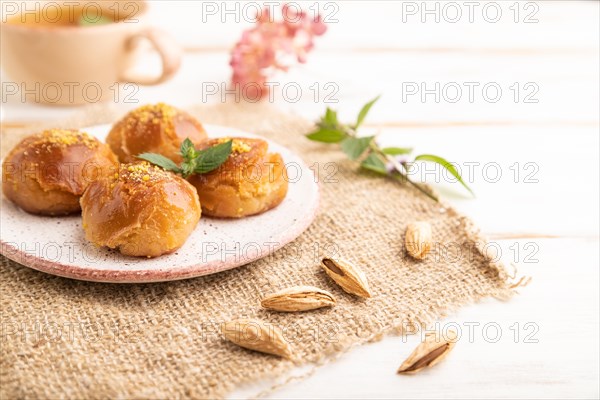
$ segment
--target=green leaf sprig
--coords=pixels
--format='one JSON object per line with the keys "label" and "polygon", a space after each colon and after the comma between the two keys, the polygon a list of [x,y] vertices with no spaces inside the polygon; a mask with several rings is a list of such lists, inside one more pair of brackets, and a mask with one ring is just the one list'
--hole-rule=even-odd
{"label": "green leaf sprig", "polygon": [[180,147],[180,151],[183,161],[179,166],[172,160],[162,155],[154,153],[142,153],[136,157],[145,160],[166,170],[174,172],[179,174],[186,178],[192,174],[203,174],[214,170],[226,161],[232,150],[232,140],[201,150],[197,150],[190,139],[186,138],[182,143]]}
{"label": "green leaf sprig", "polygon": [[[380,95],[362,107],[354,124],[343,124],[338,121],[337,112],[329,108],[317,124],[316,130],[306,135],[308,139],[329,144],[339,143],[342,151],[352,160],[360,162],[360,167],[391,178],[407,182],[435,201],[439,200],[433,192],[425,186],[409,179],[410,165],[408,161],[399,161],[397,156],[412,154],[412,148],[396,147],[381,147],[375,142],[376,135],[359,137],[357,132],[372,107],[376,103]],[[441,157],[428,154],[423,154],[415,157],[414,161],[434,162],[443,167],[453,176],[473,195],[473,192],[464,181],[456,168],[449,162]]]}

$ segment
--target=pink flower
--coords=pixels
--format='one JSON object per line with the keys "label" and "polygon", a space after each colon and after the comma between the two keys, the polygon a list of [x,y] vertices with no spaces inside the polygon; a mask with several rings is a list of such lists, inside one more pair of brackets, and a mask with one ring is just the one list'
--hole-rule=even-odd
{"label": "pink flower", "polygon": [[295,59],[300,63],[305,63],[308,52],[314,47],[314,37],[322,35],[326,32],[327,28],[320,15],[312,18],[303,11],[298,11],[285,4],[282,8],[282,20],[275,20],[270,14],[269,9],[264,9],[260,14],[256,26],[243,32],[241,38],[232,51],[230,63],[233,72],[231,81],[235,88],[242,91],[248,98],[257,99],[268,93],[267,80],[276,70],[287,71],[292,64],[288,60]]}

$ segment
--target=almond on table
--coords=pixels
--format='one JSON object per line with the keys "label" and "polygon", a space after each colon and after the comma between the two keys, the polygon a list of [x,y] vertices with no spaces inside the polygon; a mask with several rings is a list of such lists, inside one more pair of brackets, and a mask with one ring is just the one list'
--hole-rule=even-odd
{"label": "almond on table", "polygon": [[292,312],[313,310],[325,307],[334,306],[336,302],[332,294],[324,290],[310,286],[294,286],[296,287],[287,288],[267,296],[261,302],[262,307],[270,310],[286,312]]}
{"label": "almond on table", "polygon": [[424,259],[431,249],[432,245],[432,230],[431,225],[427,222],[420,221],[409,224],[406,230],[405,243],[408,254],[415,258],[420,260]]}
{"label": "almond on table", "polygon": [[404,374],[416,373],[426,368],[434,366],[445,358],[455,346],[457,339],[457,335],[455,331],[449,330],[445,336],[437,332],[431,332],[427,334],[423,342],[419,344],[411,354],[398,369],[397,373]]}
{"label": "almond on table", "polygon": [[288,359],[293,359],[293,353],[291,348],[278,327],[257,319],[236,319],[223,324],[222,333],[224,338],[241,347],[260,352],[274,355]]}
{"label": "almond on table", "polygon": [[329,276],[346,292],[360,297],[367,298],[372,296],[365,273],[357,266],[341,259],[323,258],[321,265],[327,274]]}

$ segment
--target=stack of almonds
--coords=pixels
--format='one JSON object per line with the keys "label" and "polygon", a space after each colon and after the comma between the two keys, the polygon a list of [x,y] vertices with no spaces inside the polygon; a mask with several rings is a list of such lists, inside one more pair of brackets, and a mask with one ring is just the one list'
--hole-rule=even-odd
{"label": "stack of almonds", "polygon": [[[282,357],[294,361],[294,353],[280,329],[273,325],[257,319],[237,319],[223,324],[222,333],[226,339],[242,347],[252,350]],[[330,292],[313,286],[296,286],[281,290],[262,299],[261,305],[264,309],[280,312],[301,312],[314,310],[325,307],[332,307],[336,305],[336,299]],[[370,298],[372,294],[365,273],[357,266],[344,260],[329,258],[324,258],[321,262],[321,266],[329,277],[342,289],[348,293],[363,298]],[[453,332],[447,340],[436,340],[440,335],[426,335],[425,339],[401,366],[397,373],[413,373],[434,365],[443,359],[452,350],[457,335]],[[423,260],[432,247],[432,232],[430,224],[426,222],[414,222],[407,226],[405,244],[408,254],[419,260]]]}

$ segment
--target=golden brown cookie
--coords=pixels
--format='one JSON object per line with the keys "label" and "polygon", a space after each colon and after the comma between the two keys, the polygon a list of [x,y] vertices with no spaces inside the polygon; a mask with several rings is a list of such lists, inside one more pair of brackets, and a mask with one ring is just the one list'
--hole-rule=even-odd
{"label": "golden brown cookie", "polygon": [[26,211],[36,214],[53,215],[63,215],[80,211],[79,199],[90,182],[100,177],[114,172],[118,166],[117,158],[107,146],[88,134],[74,130],[52,129],[23,139],[5,158],[2,165],[3,177],[2,186],[5,196]]}
{"label": "golden brown cookie", "polygon": [[[228,159],[217,169],[209,173],[198,175],[192,175],[188,179],[197,189],[204,215],[215,217],[238,218],[261,213],[273,208],[280,204],[287,194],[288,182],[283,159],[278,153],[268,153],[268,143],[262,139],[239,138],[233,138],[232,152]],[[211,147],[232,138],[218,138],[202,143],[201,148]]]}
{"label": "golden brown cookie", "polygon": [[160,154],[173,160],[178,163],[182,161],[179,152],[180,146],[184,139],[188,138],[197,145],[207,138],[204,128],[196,119],[185,112],[163,103],[152,105],[145,105],[130,112],[113,126],[106,140],[108,145],[123,163],[138,162],[137,155],[147,152]]}
{"label": "golden brown cookie", "polygon": [[194,187],[181,177],[145,162],[130,164],[122,164],[118,173],[93,182],[85,192],[81,199],[83,226],[87,240],[98,245],[117,249],[125,255],[136,256],[156,257],[176,250],[183,245],[196,226],[201,216],[200,204]]}

